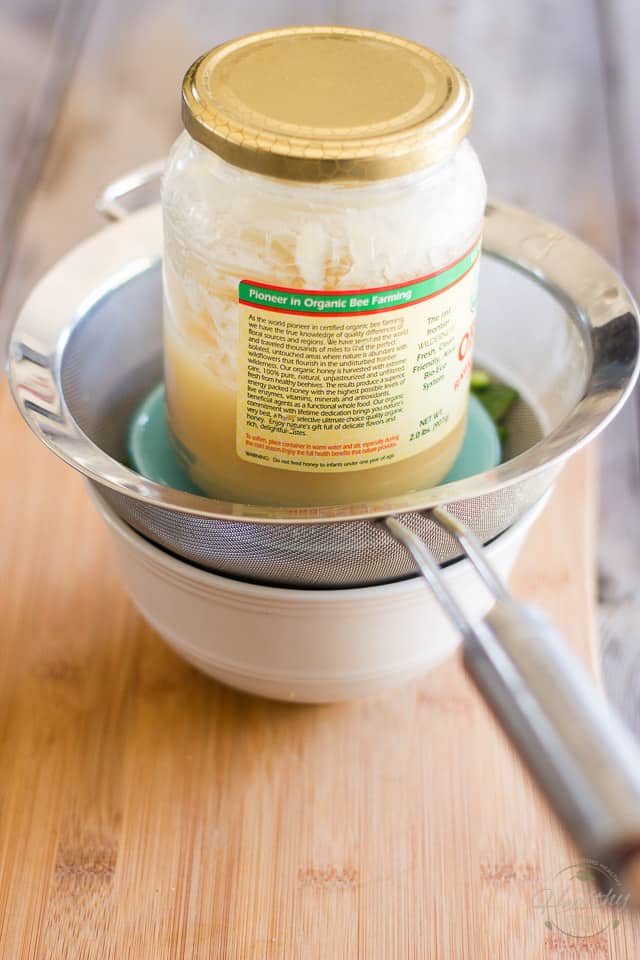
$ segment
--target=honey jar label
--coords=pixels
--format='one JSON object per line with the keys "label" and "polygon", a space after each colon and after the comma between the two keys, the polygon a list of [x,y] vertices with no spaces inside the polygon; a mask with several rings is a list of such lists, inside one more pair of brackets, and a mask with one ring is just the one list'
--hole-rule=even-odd
{"label": "honey jar label", "polygon": [[391,463],[419,454],[447,436],[465,414],[468,397],[480,251],[480,239],[461,257],[438,272],[403,283],[369,289],[324,291],[286,288],[245,279],[239,283],[239,349],[236,448],[241,459],[280,469],[325,473],[361,470]]}

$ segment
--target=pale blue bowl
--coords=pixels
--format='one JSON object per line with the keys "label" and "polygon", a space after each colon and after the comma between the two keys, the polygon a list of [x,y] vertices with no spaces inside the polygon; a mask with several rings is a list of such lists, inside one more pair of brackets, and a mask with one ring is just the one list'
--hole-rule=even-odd
{"label": "pale blue bowl", "polygon": [[[175,455],[170,438],[165,411],[165,386],[161,382],[149,393],[136,410],[130,424],[128,438],[128,454],[131,467],[148,479],[185,492],[200,494],[200,490],[191,481],[182,469]],[[443,483],[466,478],[497,466],[501,460],[501,444],[495,425],[482,405],[475,396],[471,395],[469,405],[467,428],[461,451]]]}

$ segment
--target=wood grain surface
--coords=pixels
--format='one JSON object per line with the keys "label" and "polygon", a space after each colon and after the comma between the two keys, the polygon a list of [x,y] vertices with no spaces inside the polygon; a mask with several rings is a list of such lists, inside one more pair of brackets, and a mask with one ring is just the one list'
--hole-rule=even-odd
{"label": "wood grain surface", "polygon": [[[636,958],[640,945],[640,923],[628,914],[615,929],[615,915],[603,912],[604,932],[581,941],[546,928],[541,892],[563,868],[578,862],[455,659],[418,682],[376,699],[329,707],[292,707],[254,699],[220,687],[179,660],[137,614],[123,591],[103,530],[78,477],[49,454],[23,426],[5,388],[0,395],[0,593],[3,615],[0,697],[0,956],[20,960],[156,960],[225,958],[383,960],[391,958],[569,958],[586,949],[591,958]],[[513,582],[518,592],[544,605],[577,651],[595,668],[593,554],[593,473],[584,454],[569,467],[550,506],[531,536]]]}
{"label": "wood grain surface", "polygon": [[[0,396],[0,957],[10,960],[121,958],[399,959],[638,957],[640,930],[632,918],[582,941],[549,931],[533,902],[537,890],[576,859],[454,661],[405,690],[363,703],[326,708],[283,707],[238,695],[209,681],[178,660],[140,619],[123,592],[102,530],[77,477],[52,458],[20,424],[5,389]],[[387,29],[419,40],[449,55],[471,76],[477,99],[474,140],[485,165],[492,195],[533,209],[584,236],[640,285],[637,142],[637,8],[627,0],[572,3],[451,0],[347,0],[343,2],[214,4],[115,0],[7,0],[0,8],[0,79],[7,96],[0,119],[0,217],[6,273],[0,310],[0,335],[33,283],[65,250],[100,225],[91,205],[100,187],[115,175],[166,152],[179,127],[178,94],[181,72],[201,50],[236,34],[286,23],[339,22]],[[632,405],[603,444],[598,531],[604,676],[613,698],[640,732],[640,602],[635,580],[640,558],[638,432]],[[554,501],[534,532],[515,576],[517,591],[543,604],[596,673],[593,573],[596,511],[594,473],[582,456],[567,471]]]}
{"label": "wood grain surface", "polygon": [[[637,588],[640,553],[640,395],[637,388],[634,396],[620,416],[605,435],[602,445],[602,487],[599,548],[600,586],[599,620],[607,686],[635,732],[640,735],[640,594]],[[602,50],[606,81],[610,153],[616,191],[616,206],[620,251],[618,261],[637,298],[640,293],[640,90],[640,64],[636,49],[640,28],[640,5],[626,0],[600,0],[598,5]]]}

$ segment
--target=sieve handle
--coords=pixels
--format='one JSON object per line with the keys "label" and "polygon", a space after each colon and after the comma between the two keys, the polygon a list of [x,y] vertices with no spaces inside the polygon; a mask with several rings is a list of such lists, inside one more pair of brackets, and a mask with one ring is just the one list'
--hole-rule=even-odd
{"label": "sieve handle", "polygon": [[610,868],[630,886],[636,902],[640,902],[640,750],[629,731],[606,701],[577,657],[568,649],[558,631],[538,608],[503,600],[497,602],[479,628],[467,634],[463,646],[463,661],[469,674],[567,830],[583,854]]}
{"label": "sieve handle", "polygon": [[584,855],[613,870],[626,884],[636,903],[640,904],[640,750],[626,727],[609,706],[580,661],[567,648],[559,632],[538,608],[517,603],[487,560],[482,547],[474,534],[442,507],[429,511],[432,518],[456,539],[496,601],[483,623],[473,625],[449,588],[436,561],[422,541],[397,518],[388,517],[383,522],[387,529],[411,554],[447,615],[463,635],[463,661],[468,673],[566,829]]}
{"label": "sieve handle", "polygon": [[122,201],[145,189],[151,184],[161,179],[166,162],[164,158],[150,162],[131,171],[119,178],[109,183],[98,196],[95,202],[95,210],[109,220],[118,221],[126,219],[132,210]]}

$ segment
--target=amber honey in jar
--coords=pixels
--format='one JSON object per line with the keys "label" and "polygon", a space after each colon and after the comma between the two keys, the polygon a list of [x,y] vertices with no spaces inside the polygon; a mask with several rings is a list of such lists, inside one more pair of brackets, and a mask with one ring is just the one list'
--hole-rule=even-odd
{"label": "amber honey in jar", "polygon": [[464,75],[443,57],[411,41],[378,32],[342,27],[292,27],[251,35],[224,44],[205,54],[188,69],[183,86],[184,131],[173,146],[163,181],[164,253],[164,346],[168,417],[176,450],[193,481],[209,495],[228,500],[271,505],[323,505],[366,501],[428,487],[443,479],[459,452],[466,424],[482,220],[487,190],[480,163],[466,136],[472,115],[472,92]]}

